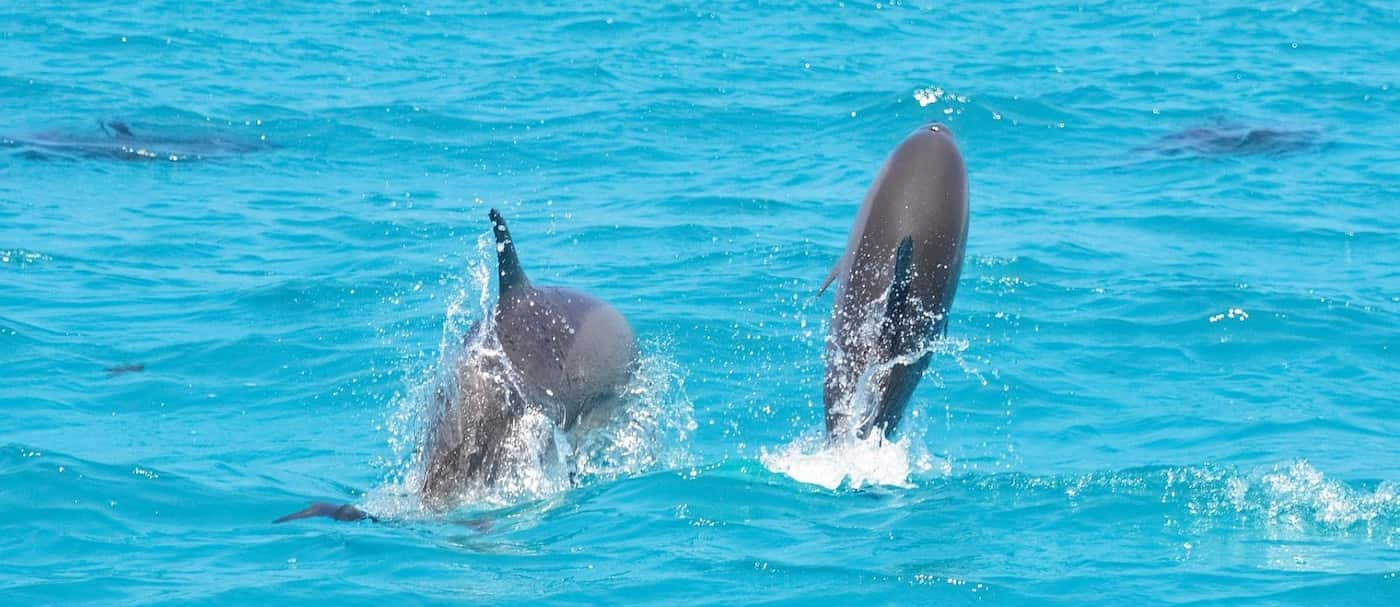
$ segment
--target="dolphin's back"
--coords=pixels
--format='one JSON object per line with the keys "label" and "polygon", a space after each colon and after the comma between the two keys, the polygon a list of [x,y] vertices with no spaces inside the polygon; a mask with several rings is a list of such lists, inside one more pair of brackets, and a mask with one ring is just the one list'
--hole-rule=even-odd
{"label": "dolphin's back", "polygon": [[536,390],[533,399],[559,407],[556,420],[569,429],[578,417],[606,396],[617,394],[631,376],[638,352],[634,333],[621,314],[604,302],[575,290],[555,287],[529,289],[499,304],[495,321],[498,338],[511,362]]}

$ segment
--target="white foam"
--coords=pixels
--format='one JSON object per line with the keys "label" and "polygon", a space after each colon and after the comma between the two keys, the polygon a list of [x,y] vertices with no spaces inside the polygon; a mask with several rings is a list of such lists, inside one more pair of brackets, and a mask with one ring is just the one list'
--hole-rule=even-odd
{"label": "white foam", "polygon": [[764,449],[760,458],[763,465],[772,472],[785,475],[799,482],[817,485],[830,490],[846,487],[854,489],[870,486],[910,487],[914,479],[935,474],[948,474],[951,468],[946,461],[932,456],[909,435],[892,442],[874,432],[864,440],[855,437],[829,442],[823,432],[802,437],[772,453]]}
{"label": "white foam", "polygon": [[[1400,506],[1400,492],[1394,484],[1384,483],[1371,492],[1355,489],[1335,479],[1330,479],[1305,460],[1297,460],[1285,466],[1275,466],[1271,472],[1262,476],[1257,483],[1260,489],[1259,504],[1254,509],[1262,510],[1269,522],[1296,526],[1308,519],[1327,528],[1344,529],[1360,523],[1367,524]],[[1237,508],[1244,511],[1255,505],[1242,502]]]}

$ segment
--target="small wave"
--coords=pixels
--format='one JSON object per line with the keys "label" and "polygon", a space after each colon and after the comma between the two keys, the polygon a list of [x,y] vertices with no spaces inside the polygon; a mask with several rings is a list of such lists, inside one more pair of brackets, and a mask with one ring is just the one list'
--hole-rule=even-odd
{"label": "small wave", "polygon": [[1330,479],[1304,459],[1283,466],[1278,466],[1255,481],[1232,479],[1228,484],[1233,505],[1242,513],[1259,515],[1271,522],[1295,529],[1311,524],[1324,528],[1342,530],[1358,526],[1372,527],[1377,522],[1392,527],[1400,524],[1400,487],[1391,482],[1383,482],[1371,489],[1351,487],[1335,479]]}
{"label": "small wave", "polygon": [[53,260],[52,257],[36,251],[24,249],[0,249],[0,264],[13,264],[22,267],[33,265],[40,262],[48,262]]}
{"label": "small wave", "polygon": [[1116,498],[1131,498],[1141,512],[1157,512],[1170,524],[1182,524],[1198,532],[1218,527],[1256,529],[1276,538],[1362,531],[1367,535],[1388,535],[1400,531],[1400,487],[1393,482],[1347,482],[1330,477],[1306,460],[1299,459],[1259,469],[1247,470],[1209,464],[1147,468],[1045,476],[1031,476],[1014,473],[950,479],[950,486],[961,486],[975,494],[1050,504],[1062,501],[1075,510],[1116,502]]}
{"label": "small wave", "polygon": [[1393,481],[1350,481],[1333,478],[1303,458],[1251,469],[1205,464],[1045,475],[1010,472],[1004,474],[952,476],[952,460],[931,453],[924,437],[927,416],[914,414],[907,420],[899,440],[889,440],[875,432],[863,440],[852,436],[829,441],[824,431],[812,432],[778,448],[762,450],[758,461],[770,472],[829,490],[887,487],[917,491],[931,487],[967,491],[973,496],[1039,501],[1048,505],[1062,501],[1075,510],[1127,496],[1175,521],[1199,530],[1219,527],[1256,529],[1274,537],[1361,533],[1365,535],[1389,537],[1400,532],[1400,484]]}

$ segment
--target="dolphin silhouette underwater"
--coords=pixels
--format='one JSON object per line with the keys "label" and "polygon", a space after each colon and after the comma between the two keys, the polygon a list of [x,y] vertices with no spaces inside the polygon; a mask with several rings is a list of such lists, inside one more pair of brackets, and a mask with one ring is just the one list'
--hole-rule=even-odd
{"label": "dolphin silhouette underwater", "polygon": [[968,227],[968,185],[965,164],[950,130],[934,123],[909,134],[887,159],[860,206],[846,250],[820,290],[838,282],[825,351],[824,405],[827,434],[832,441],[852,436],[864,438],[876,430],[888,437],[895,432],[911,396],[930,361],[932,340],[946,333],[948,312],[953,300],[961,270]]}
{"label": "dolphin silhouette underwater", "polygon": [[[451,509],[470,488],[491,486],[510,474],[523,456],[517,438],[549,442],[544,451],[554,450],[552,433],[529,434],[531,412],[566,432],[590,426],[620,405],[624,391],[638,370],[638,340],[624,317],[610,305],[583,292],[567,288],[533,286],[523,270],[505,220],[494,208],[490,213],[496,244],[500,289],[489,322],[477,322],[463,339],[469,347],[453,368],[450,381],[438,391],[422,450],[423,472],[419,493],[424,504],[437,511]],[[277,519],[277,523],[322,515],[344,521],[374,518],[353,505],[314,503],[306,509]]]}
{"label": "dolphin silhouette underwater", "polygon": [[1213,123],[1188,128],[1160,137],[1145,149],[1167,156],[1280,155],[1307,150],[1318,145],[1318,133],[1308,130],[1253,126],[1222,120]]}
{"label": "dolphin silhouette underwater", "polygon": [[146,133],[134,131],[129,124],[119,121],[99,121],[99,133],[76,133],[56,131],[47,131],[21,135],[0,137],[0,146],[14,148],[25,157],[38,160],[70,158],[84,158],[131,161],[186,161],[222,158],[267,150],[275,147],[264,141],[248,141],[218,134],[191,136]]}

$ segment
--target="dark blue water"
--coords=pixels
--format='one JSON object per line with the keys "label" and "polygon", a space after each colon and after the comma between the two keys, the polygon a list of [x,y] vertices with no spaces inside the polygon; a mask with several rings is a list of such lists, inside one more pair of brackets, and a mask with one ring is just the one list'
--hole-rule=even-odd
{"label": "dark blue water", "polygon": [[[1387,2],[1173,3],[1134,7],[1048,3],[733,5],[647,3],[511,7],[347,2],[290,6],[268,1],[213,9],[184,2],[11,4],[0,7],[0,547],[0,604],[67,604],[701,603],[1392,605],[1400,593],[1400,219],[1395,193],[1400,186],[1400,10]],[[639,333],[647,363],[633,415],[587,445],[580,487],[546,469],[463,506],[473,525],[421,511],[411,493],[420,412],[449,345],[490,299],[487,208],[505,212],[533,281],[582,289],[613,302]],[[815,299],[880,162],[911,129],[936,119],[952,126],[968,164],[972,211],[968,254],[948,333],[914,399],[900,443],[832,451],[820,447],[822,350],[831,294]],[[268,522],[313,500],[356,502],[386,523]],[[128,124],[137,146],[113,134],[111,122]]]}

